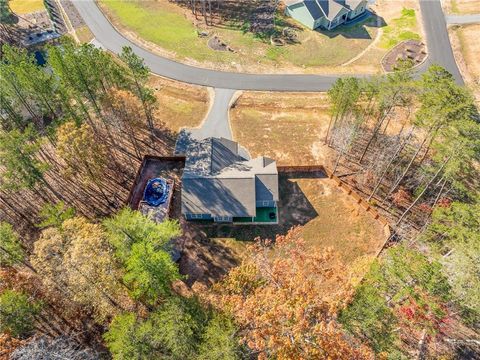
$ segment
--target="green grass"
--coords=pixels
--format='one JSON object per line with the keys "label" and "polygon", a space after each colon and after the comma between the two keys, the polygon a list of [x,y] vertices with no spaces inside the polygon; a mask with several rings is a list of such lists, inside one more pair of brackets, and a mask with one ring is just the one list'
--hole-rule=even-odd
{"label": "green grass", "polygon": [[387,49],[391,49],[392,48],[401,42],[407,40],[420,40],[421,38],[419,34],[415,32],[417,25],[417,21],[416,14],[414,9],[408,9],[404,8],[401,13],[401,17],[392,20],[390,24],[383,29],[383,36],[380,43],[380,46]]}
{"label": "green grass", "polygon": [[20,15],[42,10],[46,10],[44,5],[43,0],[10,0],[9,5],[12,11],[13,12]]}
{"label": "green grass", "polygon": [[156,6],[156,2],[136,2],[125,0],[100,0],[101,3],[107,7],[122,24],[135,32],[142,38],[159,45],[168,50],[174,50],[179,57],[192,58],[199,60],[206,60],[214,58],[226,58],[230,54],[223,52],[216,52],[208,48],[205,44],[206,39],[200,39],[197,35],[196,29],[181,13],[170,10],[166,6],[166,11],[160,11]]}
{"label": "green grass", "polygon": [[[190,19],[185,18],[187,10],[165,0],[153,1],[111,0],[98,0],[117,25],[135,33],[141,38],[158,45],[164,49],[173,53],[180,59],[188,58],[201,62],[224,65],[261,66],[269,69],[273,67],[284,66],[310,67],[339,65],[349,60],[368,46],[376,35],[377,29],[367,21],[350,27],[343,26],[336,31],[326,32],[319,32],[301,28],[297,29],[299,44],[289,44],[279,47],[270,44],[270,38],[269,34],[256,35],[249,32],[249,26],[248,21],[238,20],[228,22],[222,25],[209,28],[209,32],[214,33],[236,51],[235,53],[214,51],[207,46],[207,39],[197,37],[197,30]],[[277,32],[285,26],[298,27],[297,23],[278,12],[276,20]]]}

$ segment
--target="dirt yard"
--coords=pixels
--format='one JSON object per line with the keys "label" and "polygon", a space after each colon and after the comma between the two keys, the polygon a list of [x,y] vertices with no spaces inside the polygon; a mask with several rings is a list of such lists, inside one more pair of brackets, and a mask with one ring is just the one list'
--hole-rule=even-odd
{"label": "dirt yard", "polygon": [[480,24],[472,24],[474,25],[462,26],[456,26],[449,29],[450,38],[456,59],[463,76],[467,83],[473,90],[480,105],[480,44],[478,41],[478,37],[480,33]]}
{"label": "dirt yard", "polygon": [[186,84],[156,76],[150,76],[149,86],[154,89],[154,94],[157,98],[158,102],[158,106],[155,118],[159,121],[163,122],[167,128],[176,133],[183,127],[195,127],[199,126],[205,117],[208,111],[210,98],[207,89],[203,87]]}
{"label": "dirt yard", "polygon": [[442,3],[447,12],[457,14],[476,14],[480,13],[480,1],[476,0],[447,0]]}
{"label": "dirt yard", "polygon": [[280,93],[258,92],[244,92],[237,101],[234,108],[230,112],[230,120],[234,139],[247,148],[252,156],[266,155],[276,159],[279,165],[299,165],[325,163],[331,150],[322,144],[330,118],[328,100],[325,93]]}
{"label": "dirt yard", "polygon": [[[357,279],[361,276],[386,239],[383,227],[368,214],[355,204],[353,199],[337,187],[333,180],[328,178],[322,173],[295,173],[291,174],[281,174],[279,180],[280,191],[279,214],[280,224],[271,226],[211,225],[189,225],[199,242],[204,249],[198,257],[207,259],[195,262],[195,267],[198,274],[203,274],[195,280],[206,283],[216,282],[216,276],[225,273],[217,265],[213,265],[213,274],[209,267],[210,263],[216,264],[220,263],[230,268],[239,263],[248,243],[256,237],[267,238],[274,238],[276,234],[284,234],[293,226],[298,225],[302,227],[302,231],[305,241],[311,246],[326,248],[330,247],[337,251],[341,260],[352,273],[353,277]],[[224,259],[216,257],[211,247],[218,248],[229,256]]]}

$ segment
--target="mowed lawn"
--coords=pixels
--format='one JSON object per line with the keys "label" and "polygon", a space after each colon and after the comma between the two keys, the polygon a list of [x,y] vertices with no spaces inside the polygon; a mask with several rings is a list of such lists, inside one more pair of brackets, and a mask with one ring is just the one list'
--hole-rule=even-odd
{"label": "mowed lawn", "polygon": [[401,16],[392,20],[383,30],[383,35],[381,39],[380,46],[388,49],[392,48],[399,43],[406,40],[419,40],[420,38],[416,13],[414,9],[410,9],[404,8],[401,12]]}
{"label": "mowed lawn", "polygon": [[166,50],[174,52],[179,58],[191,58],[202,61],[205,60],[216,60],[220,61],[224,58],[228,58],[229,53],[223,52],[216,52],[210,49],[206,45],[206,40],[198,37],[196,29],[191,22],[184,17],[182,8],[165,0],[153,1],[111,0],[100,0],[100,4],[104,5],[103,9],[108,10],[108,14],[120,25],[132,30],[143,39],[151,42],[161,47]]}
{"label": "mowed lawn", "polygon": [[8,3],[12,11],[13,12],[20,15],[29,13],[37,11],[45,10],[45,8],[43,0],[10,0]]}
{"label": "mowed lawn", "polygon": [[275,71],[280,69],[302,71],[319,67],[330,67],[340,65],[351,59],[368,47],[376,36],[378,29],[373,18],[359,24],[346,26],[330,32],[312,31],[303,27],[291,19],[278,14],[280,21],[297,29],[298,43],[278,47],[270,44],[269,40],[262,40],[242,28],[239,24],[226,23],[222,26],[208,27],[209,36],[216,35],[232,48],[234,52],[214,51],[207,46],[207,38],[201,38],[197,36],[198,29],[194,26],[190,11],[165,0],[151,1],[99,0],[103,10],[107,14],[117,27],[165,50],[174,57],[181,59],[187,59],[213,67],[231,68],[256,71]]}
{"label": "mowed lawn", "polygon": [[237,101],[234,108],[230,112],[230,120],[234,139],[248,149],[252,156],[266,155],[276,159],[278,164],[285,165],[325,164],[329,155],[330,149],[324,145],[323,141],[330,118],[329,110],[330,106],[326,93],[279,93],[257,92],[244,92]]}
{"label": "mowed lawn", "polygon": [[209,106],[209,95],[207,89],[199,86],[189,85],[155,76],[150,76],[149,85],[153,90],[158,102],[158,106],[155,113],[155,119],[161,123],[173,132],[177,132],[184,127],[196,127],[200,125],[207,113]]}

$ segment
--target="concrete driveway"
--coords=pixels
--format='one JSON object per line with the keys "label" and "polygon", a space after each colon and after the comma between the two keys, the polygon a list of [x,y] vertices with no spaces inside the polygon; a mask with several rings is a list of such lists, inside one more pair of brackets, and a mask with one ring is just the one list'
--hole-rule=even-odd
{"label": "concrete driveway", "polygon": [[447,24],[457,25],[461,25],[472,24],[480,23],[480,14],[472,14],[468,15],[448,15],[446,16],[446,20]]}

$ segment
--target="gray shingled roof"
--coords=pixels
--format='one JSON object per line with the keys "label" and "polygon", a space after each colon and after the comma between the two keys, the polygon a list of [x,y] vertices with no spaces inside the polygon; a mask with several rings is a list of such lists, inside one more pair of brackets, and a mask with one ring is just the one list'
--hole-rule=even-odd
{"label": "gray shingled roof", "polygon": [[209,138],[199,141],[192,142],[186,152],[186,161],[182,183],[182,213],[205,214],[211,214],[215,216],[221,216],[244,217],[256,215],[256,201],[278,201],[279,196],[278,189],[278,174],[275,161],[269,158],[261,157],[249,160],[239,155],[239,147],[237,143],[223,138]]}
{"label": "gray shingled roof", "polygon": [[211,214],[215,216],[248,217],[255,216],[256,211],[255,192],[255,188],[254,183],[251,178],[224,179],[210,178],[185,178],[182,184],[182,213],[205,214]]}

